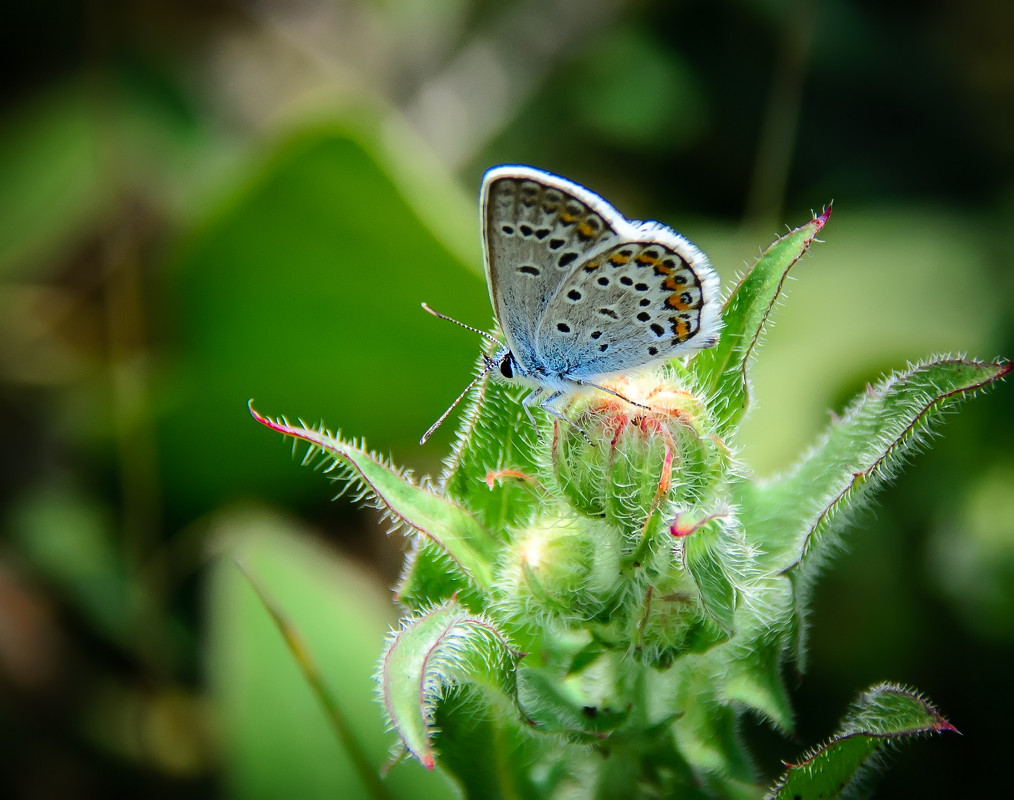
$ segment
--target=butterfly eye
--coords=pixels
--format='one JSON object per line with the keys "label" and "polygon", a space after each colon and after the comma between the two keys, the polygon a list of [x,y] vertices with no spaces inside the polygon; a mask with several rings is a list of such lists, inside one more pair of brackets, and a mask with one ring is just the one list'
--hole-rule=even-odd
{"label": "butterfly eye", "polygon": [[513,378],[513,371],[512,364],[513,358],[512,354],[509,352],[504,356],[499,365],[499,371],[505,378],[509,379]]}

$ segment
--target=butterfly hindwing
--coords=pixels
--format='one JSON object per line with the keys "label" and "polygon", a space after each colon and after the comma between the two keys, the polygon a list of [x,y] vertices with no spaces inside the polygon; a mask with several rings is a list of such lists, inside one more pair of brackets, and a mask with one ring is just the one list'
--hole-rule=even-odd
{"label": "butterfly hindwing", "polygon": [[660,360],[713,345],[718,322],[714,303],[708,304],[717,289],[705,257],[696,247],[664,226],[643,222],[629,240],[621,240],[579,265],[563,283],[548,305],[535,337],[535,348],[543,362],[563,370],[571,377],[581,379],[633,369]]}

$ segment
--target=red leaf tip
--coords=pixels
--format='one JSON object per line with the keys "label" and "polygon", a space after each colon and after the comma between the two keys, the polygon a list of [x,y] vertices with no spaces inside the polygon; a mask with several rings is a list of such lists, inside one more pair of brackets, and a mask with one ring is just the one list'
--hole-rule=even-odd
{"label": "red leaf tip", "polygon": [[814,215],[814,220],[817,224],[817,234],[826,225],[832,213],[833,207],[833,201],[831,201],[819,215]]}

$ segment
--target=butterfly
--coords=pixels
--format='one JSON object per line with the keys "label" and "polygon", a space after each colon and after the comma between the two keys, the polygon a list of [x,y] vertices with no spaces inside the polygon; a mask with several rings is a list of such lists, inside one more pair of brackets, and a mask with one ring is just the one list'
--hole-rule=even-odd
{"label": "butterfly", "polygon": [[480,193],[480,218],[485,271],[491,302],[505,345],[491,335],[423,306],[426,311],[484,336],[499,348],[493,356],[486,355],[480,372],[420,440],[423,444],[478,381],[488,374],[533,388],[521,403],[532,425],[536,424],[529,408],[536,403],[546,412],[570,422],[553,404],[567,393],[584,388],[598,389],[639,405],[601,384],[609,378],[716,345],[721,327],[719,279],[705,255],[687,239],[659,222],[628,220],[599,195],[566,179],[530,166],[507,165],[490,168],[483,176]]}

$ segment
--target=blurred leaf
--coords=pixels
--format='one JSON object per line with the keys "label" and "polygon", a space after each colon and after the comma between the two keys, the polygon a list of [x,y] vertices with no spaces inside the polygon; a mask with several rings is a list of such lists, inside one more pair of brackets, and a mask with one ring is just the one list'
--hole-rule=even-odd
{"label": "blurred leaf", "polygon": [[[479,272],[477,225],[471,224],[474,245],[450,240],[454,226],[428,220],[475,218],[474,204],[461,200],[445,177],[402,165],[411,158],[411,142],[395,141],[383,121],[374,119],[372,127],[362,119],[354,127],[328,126],[300,131],[271,149],[216,214],[197,229],[177,259],[173,275],[178,341],[177,358],[164,394],[167,410],[161,437],[170,496],[201,507],[236,492],[319,494],[321,489],[278,455],[276,444],[253,434],[243,408],[247,400],[305,419],[337,419],[384,450],[400,444],[418,461],[418,439],[468,376],[479,344],[454,326],[430,318],[419,307],[421,300],[482,325],[490,310]],[[440,431],[427,454],[440,452],[451,433]],[[472,265],[463,264],[460,252],[476,252]],[[463,355],[459,364],[448,356],[453,347]]]}
{"label": "blurred leaf", "polygon": [[[283,520],[261,513],[242,513],[223,516],[215,523],[211,540],[217,552],[206,595],[208,608],[207,667],[218,714],[230,793],[242,798],[273,797],[368,798],[326,716],[267,610],[236,563],[237,559],[274,599],[317,662],[324,681],[379,773],[393,739],[383,728],[372,676],[384,633],[392,620],[386,592],[361,569],[314,545]],[[385,780],[390,795],[402,798],[443,798],[452,794],[446,778],[411,764],[394,768]]]}
{"label": "blurred leaf", "polygon": [[119,71],[107,70],[87,78],[75,78],[36,98],[0,122],[0,275],[38,273],[121,211],[116,205],[117,195],[144,198],[157,208],[186,208],[207,172],[207,164],[218,157],[218,146],[182,104],[179,96],[161,77],[132,65]]}
{"label": "blurred leaf", "polygon": [[39,573],[101,633],[120,645],[129,645],[139,602],[139,588],[131,580],[116,542],[115,533],[107,514],[94,502],[64,490],[53,488],[35,492],[22,497],[7,521],[20,552]]}
{"label": "blurred leaf", "polygon": [[705,103],[693,72],[679,60],[678,51],[661,46],[647,30],[628,25],[610,27],[604,34],[591,41],[571,69],[580,79],[575,81],[570,74],[568,94],[580,117],[587,121],[588,127],[597,131],[614,144],[631,148],[657,147],[667,154],[688,144],[706,127]]}

